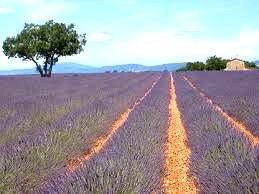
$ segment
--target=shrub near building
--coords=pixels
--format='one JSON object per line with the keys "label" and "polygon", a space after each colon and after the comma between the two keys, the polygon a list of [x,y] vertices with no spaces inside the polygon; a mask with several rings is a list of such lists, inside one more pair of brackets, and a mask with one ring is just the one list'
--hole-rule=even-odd
{"label": "shrub near building", "polygon": [[245,67],[249,69],[259,69],[259,68],[256,64],[255,62],[251,62],[245,61]]}
{"label": "shrub near building", "polygon": [[207,59],[205,69],[209,71],[214,70],[221,70],[225,69],[227,64],[227,60],[224,59],[220,57],[214,56],[211,57]]}
{"label": "shrub near building", "polygon": [[182,71],[201,71],[205,70],[205,64],[202,62],[196,61],[198,62],[190,62],[186,63],[186,67],[181,68],[177,70],[177,72]]}
{"label": "shrub near building", "polygon": [[178,70],[176,71],[201,71],[208,70],[206,71],[218,70],[222,70],[226,68],[227,60],[220,58],[222,57],[213,56],[209,58],[208,58],[205,65],[203,62],[196,61],[198,62],[188,62],[185,67]]}
{"label": "shrub near building", "polygon": [[[215,71],[225,70],[227,67],[227,63],[230,61],[214,55],[206,60],[206,64],[202,62],[199,61],[195,62],[190,62],[186,63],[186,67],[181,68],[177,70],[177,72],[184,71]],[[245,67],[243,68],[254,70],[259,69],[259,67],[255,65],[257,64],[253,62],[244,61]],[[241,69],[235,69],[238,70],[243,70]]]}

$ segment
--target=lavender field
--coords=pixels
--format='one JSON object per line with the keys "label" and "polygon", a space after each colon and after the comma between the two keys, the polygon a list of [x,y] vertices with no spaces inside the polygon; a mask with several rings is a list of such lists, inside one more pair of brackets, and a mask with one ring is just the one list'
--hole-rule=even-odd
{"label": "lavender field", "polygon": [[227,112],[238,120],[247,125],[250,129],[253,134],[257,136],[259,135],[259,84],[259,71],[247,71],[245,72],[214,72],[208,73],[198,72],[190,73],[189,76],[198,86],[202,90]]}
{"label": "lavender field", "polygon": [[[65,75],[58,75],[46,80],[35,76],[14,76],[0,77],[0,193],[178,193],[184,193],[184,188],[191,182],[195,182],[192,186],[193,193],[259,193],[259,142],[258,138],[259,128],[259,75],[257,70],[248,72],[203,72],[181,73],[155,73],[151,72],[143,73],[116,73]],[[167,146],[171,135],[179,136],[181,126],[186,139],[179,139],[179,146]],[[170,103],[176,100],[180,115],[171,115]],[[228,119],[213,104],[220,106],[232,119]],[[181,118],[182,123],[169,122],[173,116]],[[176,157],[175,161],[168,161],[167,155],[173,153]],[[176,169],[173,174],[168,175],[168,169]],[[242,123],[242,129],[231,120]],[[186,81],[185,77],[192,81],[192,85]],[[208,103],[207,97],[214,103]],[[169,177],[169,181],[165,181],[165,177]],[[203,91],[203,95],[197,91]],[[176,95],[176,99],[171,96]],[[181,148],[184,143],[185,147]]]}
{"label": "lavender field", "polygon": [[183,80],[182,76],[178,75],[176,77],[176,89],[179,101],[178,101],[180,110],[183,115],[183,119],[187,130],[188,144],[192,152],[190,160],[190,174],[195,177],[202,193],[257,193],[258,189],[258,173],[259,168],[258,163],[259,149],[258,145],[254,147],[232,124],[222,118],[222,116],[211,108],[198,94],[194,92],[192,88]]}

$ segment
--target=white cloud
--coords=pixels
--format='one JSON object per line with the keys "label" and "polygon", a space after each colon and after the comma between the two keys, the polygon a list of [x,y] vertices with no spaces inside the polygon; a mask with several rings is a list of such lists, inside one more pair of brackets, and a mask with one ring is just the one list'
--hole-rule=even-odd
{"label": "white cloud", "polygon": [[8,59],[8,57],[6,57],[1,51],[0,53],[0,70],[4,70],[19,69],[27,69],[34,68],[34,64],[30,62],[24,62],[20,59],[16,59],[12,58]]}
{"label": "white cloud", "polygon": [[18,5],[21,6],[21,5],[24,6],[29,6],[39,4],[39,3],[43,3],[45,1],[46,3],[46,0],[0,0],[0,5],[3,6],[9,5],[8,6],[12,5],[13,7]]}
{"label": "white cloud", "polygon": [[199,32],[203,29],[201,24],[200,21],[200,17],[202,16],[200,12],[196,11],[181,11],[183,12],[178,12],[175,16],[173,20],[176,28],[177,28],[177,30],[182,32],[183,33],[189,32],[191,33],[195,32]]}
{"label": "white cloud", "polygon": [[76,4],[71,1],[65,0],[0,0],[0,13],[14,12],[16,7],[22,7],[21,9],[23,10],[27,19],[34,22],[35,21],[40,21],[54,18],[62,13],[66,13],[75,11],[77,7],[76,8]]}
{"label": "white cloud", "polygon": [[95,49],[87,46],[87,50],[83,53],[76,56],[66,58],[65,60],[79,62],[83,64],[96,65],[107,65],[127,63],[140,63],[148,65],[152,65],[171,62],[184,62],[200,60],[205,61],[209,56],[217,55],[225,58],[238,57],[247,60],[253,60],[258,59],[259,41],[259,29],[255,31],[242,31],[231,39],[219,39],[199,37],[188,35],[181,35],[177,30],[171,29],[163,29],[165,30],[150,32],[144,32],[138,33],[129,38],[122,40],[115,39],[107,46],[103,49]]}
{"label": "white cloud", "polygon": [[148,18],[153,17],[157,14],[153,11],[149,10],[144,10],[146,11],[142,11],[138,13],[136,13],[132,15],[128,16],[128,19],[131,21],[138,21]]}
{"label": "white cloud", "polygon": [[15,9],[7,7],[0,7],[0,14],[6,14],[15,12]]}
{"label": "white cloud", "polygon": [[45,1],[46,3],[46,0],[21,0],[23,1],[19,0],[13,0],[23,4],[28,5],[30,5],[42,3]]}
{"label": "white cloud", "polygon": [[129,6],[134,6],[137,2],[139,0],[122,0],[124,1],[120,0],[105,0],[106,2],[111,3],[115,5],[117,5],[122,6],[120,5]]}
{"label": "white cloud", "polygon": [[33,8],[28,11],[28,16],[29,20],[34,21],[40,21],[50,19],[52,19],[62,13],[66,13],[75,11],[76,10],[76,6],[70,2],[62,0],[49,1],[49,0],[45,1],[41,0],[28,0],[26,1],[31,1],[35,3],[30,6],[34,5]]}
{"label": "white cloud", "polygon": [[46,3],[50,1],[50,2],[53,1],[53,2],[57,0],[0,0],[0,4],[2,5],[7,4],[12,4],[16,5],[14,4],[25,5],[33,5],[41,3],[45,3],[44,2]]}
{"label": "white cloud", "polygon": [[[247,60],[253,60],[258,59],[259,41],[259,29],[254,31],[242,31],[231,39],[220,39],[199,37],[188,35],[183,35],[174,29],[162,29],[164,30],[149,32],[141,32],[126,38],[121,39],[115,38],[103,47],[96,47],[91,44],[87,45],[85,52],[74,56],[61,58],[61,62],[67,61],[78,62],[84,64],[101,66],[102,65],[110,65],[128,63],[140,63],[148,65],[152,65],[171,62],[184,62],[200,60],[203,61],[214,54],[225,58],[238,57]],[[4,63],[6,68],[16,68],[20,66],[24,68],[25,64],[28,67],[34,67],[32,63],[23,62],[20,60],[10,60],[0,55],[1,66]],[[109,36],[104,33],[91,33],[92,41],[104,41],[110,38]]]}
{"label": "white cloud", "polygon": [[[141,32],[137,29],[129,35],[122,35],[114,37],[110,34],[105,32],[116,30],[110,22],[107,27],[99,23],[93,30],[97,32],[90,33],[87,37],[88,43],[86,47],[86,51],[79,55],[74,56],[61,59],[62,60],[79,62],[83,64],[96,65],[100,65],[128,63],[157,64],[162,63],[200,60],[204,60],[208,57],[216,54],[225,58],[238,57],[248,60],[254,60],[258,56],[259,46],[259,30],[244,30],[239,33],[238,32],[229,39],[210,37],[202,37],[203,26],[201,22],[201,17],[206,17],[201,13],[193,11],[179,12],[172,17],[170,21],[172,28],[168,27],[153,31]],[[26,9],[27,15],[30,20],[45,20],[55,17],[61,13],[65,13],[75,11],[76,7],[70,1],[60,0],[0,0],[0,7],[3,1],[7,2],[15,2],[20,5],[23,5]],[[1,64],[9,64],[13,67],[20,65],[31,65],[30,63],[26,63],[19,60],[9,60],[0,53],[0,60]],[[136,20],[153,16],[155,13],[146,11],[142,13],[136,14],[128,17],[129,20]],[[112,0],[118,3],[134,4],[135,0],[124,1]]]}
{"label": "white cloud", "polygon": [[138,37],[137,37],[136,41],[131,43],[129,47],[129,52],[140,58],[145,57],[153,57],[154,59],[161,58],[180,61],[204,60],[208,57],[216,54],[226,58],[230,58],[237,55],[245,59],[250,59],[256,56],[259,49],[259,31],[247,32],[241,32],[240,35],[227,40],[222,39],[218,39],[197,37],[186,35],[181,36],[177,35],[177,32],[173,32],[170,30],[164,30],[166,31],[155,33],[147,33]]}
{"label": "white cloud", "polygon": [[101,42],[108,41],[112,39],[112,37],[109,33],[103,32],[93,32],[95,33],[91,33],[87,38],[87,41],[92,42]]}

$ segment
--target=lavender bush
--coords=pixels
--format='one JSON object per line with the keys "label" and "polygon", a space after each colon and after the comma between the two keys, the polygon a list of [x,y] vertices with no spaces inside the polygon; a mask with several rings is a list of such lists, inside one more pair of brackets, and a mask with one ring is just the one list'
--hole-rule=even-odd
{"label": "lavender bush", "polygon": [[0,177],[5,183],[0,187],[2,191],[19,192],[26,192],[40,183],[54,171],[59,168],[68,160],[90,146],[92,141],[107,130],[114,119],[123,111],[140,97],[144,94],[145,90],[151,86],[157,75],[153,74],[123,74],[114,81],[108,81],[106,86],[96,91],[92,89],[92,100],[87,99],[89,102],[79,108],[73,109],[66,115],[55,121],[43,127],[37,128],[33,128],[32,132],[27,132],[19,141],[15,140],[8,143],[1,147],[0,173]]}
{"label": "lavender bush", "polygon": [[[5,143],[13,139],[17,140],[22,137],[23,133],[26,133],[31,131],[35,131],[35,128],[44,128],[51,123],[63,117],[71,112],[76,110],[87,104],[91,103],[100,97],[107,95],[108,88],[112,87],[114,91],[119,89],[118,80],[127,82],[132,79],[135,80],[137,75],[132,74],[128,76],[110,76],[105,79],[100,76],[96,76],[94,79],[89,76],[89,82],[87,77],[82,77],[77,79],[77,83],[73,82],[74,78],[70,77],[71,81],[69,82],[68,78],[63,81],[67,84],[62,84],[58,87],[63,87],[63,91],[59,95],[57,91],[55,95],[48,95],[48,89],[45,94],[41,96],[37,96],[37,92],[35,89],[35,96],[31,95],[26,97],[21,96],[16,98],[16,102],[9,106],[5,104],[12,103],[10,102],[6,103],[5,101],[2,101],[3,104],[9,112],[17,112],[10,117],[2,117],[2,121],[0,126],[0,130],[2,135],[0,139],[0,144]],[[51,79],[51,83],[54,85],[56,81]],[[43,88],[47,88],[49,83],[47,82],[45,87]]]}
{"label": "lavender bush", "polygon": [[239,72],[198,72],[188,73],[189,78],[194,81],[200,89],[212,99],[219,105],[227,112],[232,116],[247,126],[255,136],[259,135],[259,77],[259,71],[241,71]]}
{"label": "lavender bush", "polygon": [[178,74],[176,77],[176,91],[178,98],[178,103],[187,132],[188,138],[188,143],[192,151],[191,158],[191,165],[190,174],[196,178],[201,193],[258,193],[258,156],[259,151],[258,147],[253,147],[244,136],[228,122],[222,118],[223,117],[213,110],[211,106],[194,91]]}
{"label": "lavender bush", "polygon": [[[41,84],[38,77],[0,77],[0,84],[0,117],[0,193],[149,193],[163,193],[162,181],[164,173],[164,155],[168,124],[169,85],[170,81],[169,73],[122,73],[118,74],[60,75]],[[190,168],[190,175],[194,177],[201,193],[258,193],[258,181],[259,147],[253,147],[241,133],[218,113],[185,82],[182,75],[189,77],[201,89],[225,110],[248,125],[255,135],[258,129],[258,120],[253,114],[258,115],[257,91],[258,86],[250,86],[258,80],[258,73],[254,72],[235,73],[223,72],[218,73],[214,72],[193,73],[174,74],[176,87],[177,101],[188,136],[188,145],[191,149]],[[152,84],[161,74],[162,77],[149,95],[131,112],[127,121],[114,135],[101,151],[73,173],[67,170],[66,164],[81,153],[89,150],[96,138],[106,133],[116,118],[142,96]],[[238,89],[237,84],[243,89]]]}
{"label": "lavender bush", "polygon": [[54,176],[37,191],[41,193],[97,193],[142,193],[161,192],[162,188],[161,182],[163,174],[164,147],[168,122],[169,85],[169,74],[165,74],[153,89],[151,93],[144,100],[130,115],[126,122],[111,139],[106,148],[97,155],[85,163],[83,167],[72,173],[61,170],[59,175]]}
{"label": "lavender bush", "polygon": [[[89,76],[89,79],[85,77],[77,78],[76,81],[70,77],[71,81],[67,78],[50,80],[43,85],[36,79],[24,77],[15,77],[10,81],[8,77],[0,79],[3,85],[9,84],[10,87],[2,88],[2,94],[0,95],[1,101],[0,105],[1,109],[0,120],[1,120],[0,129],[2,135],[0,139],[1,144],[11,139],[15,139],[20,136],[24,129],[29,130],[34,126],[40,126],[48,123],[49,121],[54,120],[66,113],[70,112],[70,110],[75,108],[75,106],[80,107],[83,100],[88,99],[91,95],[89,91],[93,92],[103,86],[102,81],[97,87],[95,82],[99,80],[98,76],[94,77]],[[104,80],[113,78],[108,76]],[[4,97],[7,93],[10,97]],[[53,85],[58,88],[54,90]],[[34,88],[36,84],[38,90]],[[44,85],[43,89],[40,88]],[[11,137],[7,136],[11,134]],[[20,130],[16,129],[19,127]]]}

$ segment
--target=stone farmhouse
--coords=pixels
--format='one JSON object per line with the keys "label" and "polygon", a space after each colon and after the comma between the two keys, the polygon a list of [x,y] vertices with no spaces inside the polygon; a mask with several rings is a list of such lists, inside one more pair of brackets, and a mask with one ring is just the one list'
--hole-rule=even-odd
{"label": "stone farmhouse", "polygon": [[238,71],[243,70],[247,70],[245,66],[245,61],[242,60],[237,58],[233,58],[235,59],[232,59],[227,62],[227,66],[225,70],[227,71],[231,71],[240,70]]}

